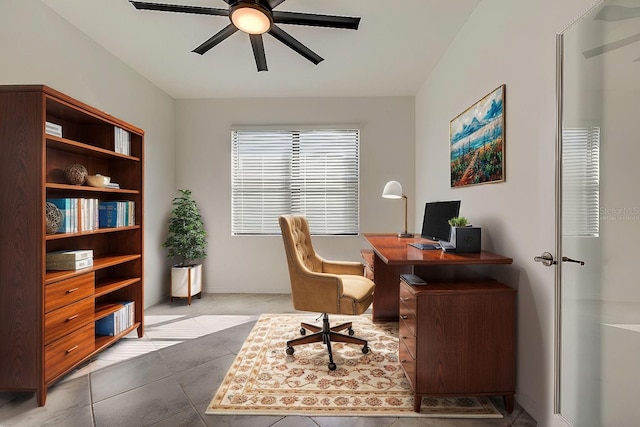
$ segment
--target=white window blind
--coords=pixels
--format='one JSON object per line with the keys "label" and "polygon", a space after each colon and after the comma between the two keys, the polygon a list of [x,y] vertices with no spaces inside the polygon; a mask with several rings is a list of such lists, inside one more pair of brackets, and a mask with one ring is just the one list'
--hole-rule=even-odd
{"label": "white window blind", "polygon": [[587,128],[564,128],[562,135],[562,213],[562,232],[563,236],[586,237],[597,237],[599,233],[599,159],[600,127],[589,127]]}
{"label": "white window blind", "polygon": [[280,234],[278,216],[285,214],[301,214],[307,217],[312,234],[335,235],[357,235],[359,231],[359,131],[352,129],[322,129],[318,130],[238,130],[232,132],[232,235]]}

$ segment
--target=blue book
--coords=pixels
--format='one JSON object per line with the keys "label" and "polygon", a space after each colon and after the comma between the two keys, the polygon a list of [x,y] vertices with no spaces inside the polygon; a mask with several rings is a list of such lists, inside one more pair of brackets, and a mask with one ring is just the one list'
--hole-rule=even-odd
{"label": "blue book", "polygon": [[99,228],[112,228],[118,226],[118,202],[114,201],[100,201],[99,204]]}
{"label": "blue book", "polygon": [[95,322],[95,332],[97,335],[110,336],[114,336],[118,333],[116,333],[115,317],[115,313],[112,314],[100,319]]}

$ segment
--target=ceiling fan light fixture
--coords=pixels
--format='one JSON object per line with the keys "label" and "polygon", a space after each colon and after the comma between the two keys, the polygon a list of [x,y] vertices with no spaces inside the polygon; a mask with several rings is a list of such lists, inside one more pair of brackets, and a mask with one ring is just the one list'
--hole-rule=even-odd
{"label": "ceiling fan light fixture", "polygon": [[262,34],[270,30],[273,21],[270,12],[265,8],[259,4],[240,1],[231,7],[229,15],[231,21],[239,30],[249,34]]}

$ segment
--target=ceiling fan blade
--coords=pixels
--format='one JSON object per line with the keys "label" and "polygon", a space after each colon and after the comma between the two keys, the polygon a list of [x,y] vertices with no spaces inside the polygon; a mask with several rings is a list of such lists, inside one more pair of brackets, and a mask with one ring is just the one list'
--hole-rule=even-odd
{"label": "ceiling fan blade", "polygon": [[640,17],[640,7],[629,7],[609,5],[610,6],[604,6],[597,14],[594,19],[599,20],[610,22],[620,21],[622,20]]}
{"label": "ceiling fan blade", "polygon": [[318,55],[305,46],[286,32],[280,28],[273,24],[268,33],[278,40],[292,49],[312,62],[317,65],[320,62],[324,59]]}
{"label": "ceiling fan blade", "polygon": [[158,3],[151,3],[135,1],[129,1],[137,10],[148,10],[169,12],[173,12],[195,14],[205,15],[228,16],[229,13],[227,9],[212,8],[195,6],[177,5]]}
{"label": "ceiling fan blade", "polygon": [[232,24],[230,24],[224,28],[192,51],[202,55],[213,47],[221,42],[239,30]]}
{"label": "ceiling fan blade", "polygon": [[352,17],[314,14],[280,11],[272,11],[273,19],[274,23],[283,24],[304,25],[308,26],[338,28],[357,30],[361,17]]}
{"label": "ceiling fan blade", "polygon": [[286,0],[267,0],[271,9],[272,9],[276,7],[285,1]]}
{"label": "ceiling fan blade", "polygon": [[249,34],[256,64],[258,71],[268,71],[265,53],[262,35],[260,34]]}

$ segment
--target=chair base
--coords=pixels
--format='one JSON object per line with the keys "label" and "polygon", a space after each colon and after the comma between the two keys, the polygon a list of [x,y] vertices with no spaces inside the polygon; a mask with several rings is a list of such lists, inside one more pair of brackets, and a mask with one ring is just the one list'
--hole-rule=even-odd
{"label": "chair base", "polygon": [[[352,322],[344,323],[330,328],[328,313],[323,313],[323,323],[321,327],[302,322],[300,332],[304,336],[307,329],[315,333],[288,341],[286,351],[289,356],[294,353],[294,346],[305,344],[320,342],[324,343],[327,347],[329,358],[328,370],[336,370],[336,365],[333,360],[333,356],[331,346],[331,342],[340,342],[358,344],[363,346],[362,351],[365,355],[370,351],[366,340],[351,336],[355,333],[352,328]],[[349,335],[338,333],[346,329]]]}

